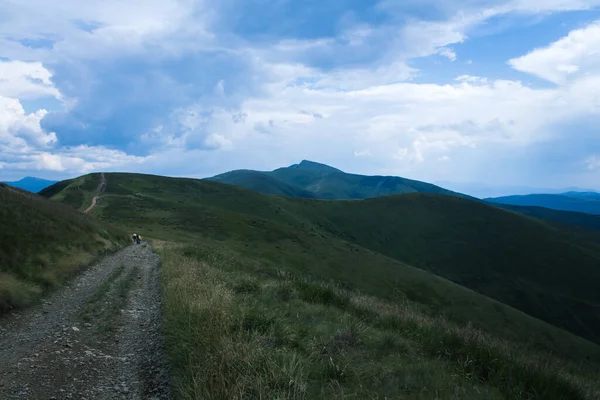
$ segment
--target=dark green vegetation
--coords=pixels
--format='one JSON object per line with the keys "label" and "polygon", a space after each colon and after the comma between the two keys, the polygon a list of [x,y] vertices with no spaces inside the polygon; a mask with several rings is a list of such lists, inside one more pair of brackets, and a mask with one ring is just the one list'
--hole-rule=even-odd
{"label": "dark green vegetation", "polygon": [[137,268],[130,269],[128,273],[124,275],[125,270],[125,266],[120,266],[113,271],[109,277],[88,300],[84,307],[79,311],[79,316],[84,322],[95,323],[97,330],[102,333],[112,333],[117,326],[117,323],[122,310],[125,306],[127,301],[127,297],[133,285],[135,275],[139,272]]}
{"label": "dark green vegetation", "polygon": [[446,194],[464,197],[469,197],[428,183],[392,176],[368,176],[346,173],[329,166],[305,160],[298,164],[268,172],[243,170],[233,171],[210,178],[210,180],[243,187],[267,194],[273,194],[291,197],[329,199],[360,199],[376,197],[385,195],[418,192]]}
{"label": "dark green vegetation", "polygon": [[508,196],[493,198],[487,198],[486,201],[499,204],[522,206],[528,206],[541,207],[558,210],[580,212],[584,213],[600,215],[600,193],[589,192],[568,192],[563,194],[536,194],[526,195]]}
{"label": "dark green vegetation", "polygon": [[[101,203],[91,213],[147,237],[197,246],[182,252],[167,249],[162,253],[170,345],[182,397],[197,395],[209,387],[218,393],[267,393],[270,388],[289,398],[325,397],[343,392],[353,397],[401,393],[418,398],[434,398],[438,388],[440,397],[474,397],[478,389],[484,399],[504,396],[518,398],[592,398],[594,374],[600,362],[600,346],[559,328],[560,327],[598,342],[598,297],[593,285],[598,281],[600,248],[586,232],[568,232],[552,224],[470,200],[452,196],[418,193],[350,201],[328,201],[270,196],[237,187],[206,181],[134,174],[105,174],[108,184]],[[320,360],[319,351],[340,332],[343,354]],[[367,330],[348,340],[357,324]],[[56,199],[65,198],[61,191],[50,188]],[[382,354],[373,355],[379,336]],[[397,379],[386,386],[387,377]]]}
{"label": "dark green vegetation", "polygon": [[18,181],[6,182],[2,182],[8,185],[34,193],[37,193],[43,189],[58,182],[53,181],[32,177],[26,177]]}
{"label": "dark green vegetation", "polygon": [[84,266],[97,257],[117,248],[127,240],[127,236],[119,230],[87,217],[65,205],[50,201],[40,196],[0,183],[0,314],[12,308],[26,306],[34,302],[44,293],[58,286]]}
{"label": "dark green vegetation", "polygon": [[163,283],[168,348],[172,357],[175,389],[180,399],[260,398],[313,399],[349,398],[467,399],[593,399],[599,394],[598,375],[583,368],[491,336],[469,326],[455,324],[444,318],[429,316],[413,303],[402,300],[393,301],[347,289],[333,283],[290,272],[290,259],[282,260],[280,268],[266,266],[264,261],[217,246],[183,249],[163,248],[160,253],[164,269]]}

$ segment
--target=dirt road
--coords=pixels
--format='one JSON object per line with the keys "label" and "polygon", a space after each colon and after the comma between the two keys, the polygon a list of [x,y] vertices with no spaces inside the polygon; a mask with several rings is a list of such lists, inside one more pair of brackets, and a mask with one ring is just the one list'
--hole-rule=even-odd
{"label": "dirt road", "polygon": [[101,173],[100,183],[97,190],[97,195],[93,197],[91,204],[84,212],[86,214],[94,208],[97,204],[100,197],[100,194],[104,192],[106,188],[106,180],[104,174],[105,173]]}
{"label": "dirt road", "polygon": [[51,296],[41,305],[0,319],[0,399],[156,399],[170,399],[170,393],[167,366],[161,333],[161,301],[158,256],[152,252],[149,246],[133,245],[101,261],[73,280],[68,286]]}

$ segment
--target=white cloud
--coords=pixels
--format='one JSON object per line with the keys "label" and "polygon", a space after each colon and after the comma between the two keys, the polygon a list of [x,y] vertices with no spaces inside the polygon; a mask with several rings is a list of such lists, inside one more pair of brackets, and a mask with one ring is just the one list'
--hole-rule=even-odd
{"label": "white cloud", "polygon": [[88,146],[62,147],[57,146],[57,139],[54,132],[44,132],[39,123],[47,111],[43,110],[27,114],[18,100],[13,98],[0,97],[0,166],[17,170],[39,171],[46,170],[60,172],[83,173],[95,170],[146,161],[152,158],[137,157],[128,155],[125,152],[106,148],[99,146],[92,147]]}
{"label": "white cloud", "polygon": [[40,121],[47,112],[44,110],[39,110],[34,113],[27,114],[20,103],[17,99],[0,96],[0,143],[11,145],[19,145],[26,148],[30,146],[43,148],[53,145],[57,140],[54,132],[47,133],[42,130],[40,126]]}
{"label": "white cloud", "polygon": [[457,55],[456,54],[452,49],[444,47],[439,50],[439,54],[447,58],[451,61],[455,61],[457,59]]}
{"label": "white cloud", "polygon": [[565,37],[543,48],[536,49],[525,55],[509,60],[509,64],[514,68],[520,71],[532,74],[557,84],[563,84],[577,77],[585,76],[587,74],[600,72],[600,20],[583,28],[572,31]]}
{"label": "white cloud", "polygon": [[232,147],[232,141],[227,138],[223,135],[222,134],[212,133],[205,140],[205,144],[210,147],[212,148],[223,149],[228,149]]}
{"label": "white cloud", "polygon": [[484,84],[488,83],[488,79],[484,77],[475,76],[467,75],[462,75],[455,78],[456,81],[467,82],[472,84],[481,83],[479,84]]}
{"label": "white cloud", "polygon": [[24,99],[31,99],[48,96],[60,98],[60,93],[53,85],[50,79],[52,74],[38,62],[6,61],[0,61],[0,96]]}
{"label": "white cloud", "polygon": [[154,157],[137,157],[129,155],[121,151],[113,150],[100,147],[77,146],[70,148],[60,148],[51,152],[47,151],[38,151],[34,149],[19,152],[18,156],[13,158],[10,162],[5,162],[0,159],[0,164],[12,169],[30,171],[49,171],[82,174],[97,171],[107,171],[122,168],[135,169],[136,166],[151,161]]}

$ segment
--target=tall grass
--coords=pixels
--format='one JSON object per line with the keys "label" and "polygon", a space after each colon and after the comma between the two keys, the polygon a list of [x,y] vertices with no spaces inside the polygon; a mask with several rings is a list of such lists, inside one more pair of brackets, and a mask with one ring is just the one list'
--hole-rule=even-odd
{"label": "tall grass", "polygon": [[469,326],[458,326],[443,319],[425,315],[410,303],[397,304],[342,288],[330,282],[317,281],[285,271],[277,271],[268,276],[256,269],[241,268],[234,260],[201,251],[187,252],[183,249],[160,249],[162,263],[168,349],[174,366],[173,375],[178,397],[184,399],[204,399],[279,398],[283,399],[324,398],[437,398],[592,399],[599,395],[597,380],[598,375],[546,354],[539,354],[487,335]]}

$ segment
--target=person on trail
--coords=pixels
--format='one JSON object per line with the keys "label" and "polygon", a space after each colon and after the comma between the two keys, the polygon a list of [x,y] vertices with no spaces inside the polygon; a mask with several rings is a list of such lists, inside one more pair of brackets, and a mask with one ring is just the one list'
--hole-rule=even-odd
{"label": "person on trail", "polygon": [[134,243],[137,243],[137,234],[135,233],[132,234],[132,239]]}
{"label": "person on trail", "polygon": [[139,244],[140,244],[140,236],[138,236],[140,235],[136,236],[136,243]]}

